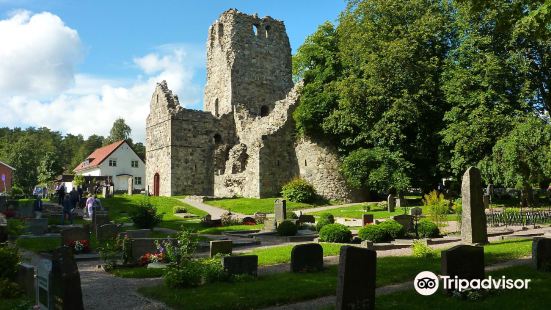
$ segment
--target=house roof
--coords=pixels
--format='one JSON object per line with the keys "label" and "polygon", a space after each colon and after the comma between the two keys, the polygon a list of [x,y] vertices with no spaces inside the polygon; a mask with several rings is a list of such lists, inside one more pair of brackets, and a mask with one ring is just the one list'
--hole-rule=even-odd
{"label": "house roof", "polygon": [[[117,149],[123,144],[125,143],[125,140],[121,140],[108,145],[97,149],[93,152],[82,162],[72,171],[76,171],[74,172],[85,170],[99,166],[102,162],[106,159]],[[87,165],[86,163],[89,159],[89,163]]]}
{"label": "house roof", "polygon": [[12,170],[16,170],[16,169],[9,165],[1,161],[0,160],[0,164],[1,164],[11,169]]}

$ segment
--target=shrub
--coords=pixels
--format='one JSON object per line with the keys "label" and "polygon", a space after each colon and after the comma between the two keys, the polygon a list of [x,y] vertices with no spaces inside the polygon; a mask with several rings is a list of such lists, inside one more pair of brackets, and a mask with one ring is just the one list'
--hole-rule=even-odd
{"label": "shrub", "polygon": [[428,194],[424,195],[423,202],[426,206],[428,206],[430,218],[439,226],[441,226],[445,220],[445,216],[449,211],[449,206],[450,202],[444,198],[444,195],[434,190]]}
{"label": "shrub", "polygon": [[139,205],[133,208],[132,208],[130,217],[134,223],[136,227],[143,229],[150,229],[158,225],[162,220],[163,214],[158,214],[156,208],[152,205],[148,199],[141,201]]}
{"label": "shrub", "polygon": [[17,284],[13,282],[8,279],[0,279],[0,297],[3,298],[13,298],[17,297],[22,294],[22,292],[20,288]]}
{"label": "shrub", "polygon": [[379,243],[380,242],[386,242],[391,241],[390,235],[385,232],[379,225],[367,225],[359,230],[358,232],[358,236],[363,240],[368,240],[370,241]]}
{"label": "shrub", "polygon": [[173,208],[173,212],[176,213],[187,213],[187,211],[186,207],[182,206],[176,206]]}
{"label": "shrub", "polygon": [[332,224],[335,222],[334,217],[332,214],[328,213],[322,213],[316,224],[316,230],[319,231],[326,225],[331,224]]}
{"label": "shrub", "polygon": [[26,225],[25,224],[22,220],[16,219],[11,219],[7,220],[7,226],[8,236],[15,237],[16,237],[22,234],[25,230]]}
{"label": "shrub", "polygon": [[196,251],[198,242],[197,239],[190,230],[183,229],[176,236],[177,242],[174,244],[167,242],[160,244],[164,249],[166,255],[166,259],[170,262],[177,264],[179,264],[183,261],[189,260]]}
{"label": "shrub", "polygon": [[319,235],[319,241],[329,242],[344,243],[350,242],[351,238],[352,238],[352,234],[349,228],[344,225],[340,224],[327,224],[320,230]]}
{"label": "shrub", "polygon": [[309,183],[305,180],[301,178],[295,178],[283,186],[282,191],[282,195],[287,199],[294,202],[302,202],[306,203],[314,201],[316,197],[316,193],[314,187]]}
{"label": "shrub", "polygon": [[420,258],[426,258],[431,259],[436,257],[436,252],[423,242],[415,240],[413,243],[412,248],[413,256]]}
{"label": "shrub", "polygon": [[222,265],[220,263],[220,259],[218,258],[198,259],[199,260],[191,259],[186,259],[180,264],[171,264],[167,269],[163,277],[167,286],[180,288],[195,287],[208,283],[227,280],[228,276]]}
{"label": "shrub", "polygon": [[[127,237],[123,238],[117,236],[116,239],[109,240],[101,245],[98,249],[100,257],[105,264],[104,268],[109,269],[114,268],[122,260],[124,263],[124,254],[123,252],[125,239],[129,239]],[[126,247],[127,249],[130,247]]]}
{"label": "shrub", "polygon": [[298,230],[297,226],[293,222],[286,220],[282,222],[277,226],[278,235],[283,236],[295,236]]}
{"label": "shrub", "polygon": [[384,231],[388,233],[392,239],[401,238],[405,237],[405,230],[403,226],[394,220],[387,220],[378,224],[383,230]]}
{"label": "shrub", "polygon": [[13,280],[16,278],[18,270],[18,264],[20,263],[21,259],[17,248],[9,246],[0,246],[0,279],[4,279]]}
{"label": "shrub", "polygon": [[426,220],[419,222],[417,228],[418,233],[419,237],[424,238],[430,238],[439,236],[440,231],[439,230],[438,226],[433,222]]}

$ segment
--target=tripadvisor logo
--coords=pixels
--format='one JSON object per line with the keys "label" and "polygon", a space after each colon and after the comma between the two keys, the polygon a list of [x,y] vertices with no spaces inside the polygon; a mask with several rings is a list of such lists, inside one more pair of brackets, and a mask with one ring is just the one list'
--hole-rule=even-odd
{"label": "tripadvisor logo", "polygon": [[[457,276],[453,277],[447,276],[439,276],[443,281],[443,289],[447,290],[450,289],[455,289],[459,291],[475,289],[475,290],[482,289],[488,290],[493,289],[528,289],[531,279],[507,279],[504,275],[500,278],[494,278],[491,276],[485,279],[470,279],[472,280],[458,278]],[[422,295],[427,296],[434,294],[439,289],[439,277],[431,271],[423,271],[416,276],[414,282],[414,287],[417,292]]]}

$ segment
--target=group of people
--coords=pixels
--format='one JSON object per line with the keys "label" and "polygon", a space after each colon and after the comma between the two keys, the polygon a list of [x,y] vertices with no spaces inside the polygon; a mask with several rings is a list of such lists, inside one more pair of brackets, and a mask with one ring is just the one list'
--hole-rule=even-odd
{"label": "group of people", "polygon": [[64,184],[61,183],[56,186],[56,193],[58,198],[58,202],[62,207],[62,217],[61,224],[63,225],[67,218],[72,225],[73,223],[73,214],[76,213],[78,207],[79,208],[84,207],[87,212],[88,217],[92,218],[95,210],[102,209],[101,201],[97,198],[96,194],[92,194],[88,195],[84,206],[81,206],[81,202],[84,194],[81,187],[74,188],[67,194]]}

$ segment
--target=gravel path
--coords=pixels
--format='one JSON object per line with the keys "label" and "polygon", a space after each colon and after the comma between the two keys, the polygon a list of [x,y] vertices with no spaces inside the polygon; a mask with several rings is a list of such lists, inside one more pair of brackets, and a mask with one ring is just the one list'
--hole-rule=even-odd
{"label": "gravel path", "polygon": [[125,309],[171,309],[163,304],[146,298],[141,295],[137,292],[137,288],[143,286],[152,286],[162,283],[162,278],[136,279],[129,279],[116,277],[108,273],[97,267],[99,261],[88,261],[86,262],[79,262],[78,266],[80,274],[84,308],[88,310]]}
{"label": "gravel path", "polygon": [[[189,196],[181,200],[180,198],[180,200],[196,208],[206,212],[210,214],[212,220],[219,219],[220,219],[221,215],[228,212],[228,210],[227,210],[209,205],[206,204],[202,202],[202,197],[198,196]],[[238,213],[232,212],[232,214],[236,215],[236,216],[241,218],[245,217],[245,215]]]}

